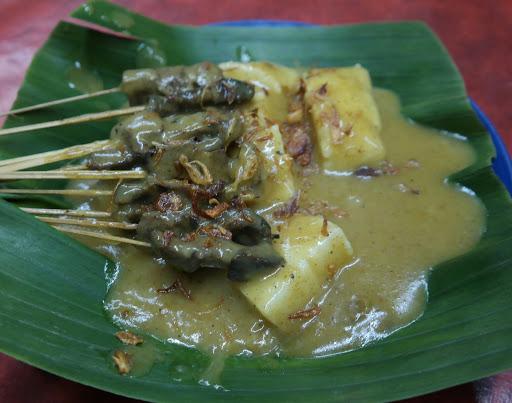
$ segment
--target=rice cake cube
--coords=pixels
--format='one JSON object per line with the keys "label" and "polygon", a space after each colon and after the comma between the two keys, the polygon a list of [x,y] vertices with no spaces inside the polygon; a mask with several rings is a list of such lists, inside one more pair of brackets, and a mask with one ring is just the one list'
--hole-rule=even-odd
{"label": "rice cake cube", "polygon": [[306,88],[305,101],[311,116],[314,128],[314,138],[322,168],[327,171],[341,172],[353,170],[361,166],[378,162],[384,158],[385,150],[380,137],[381,121],[378,109],[373,96],[371,80],[367,70],[359,66],[354,67],[311,69],[305,79]]}
{"label": "rice cake cube", "polygon": [[311,299],[321,294],[322,286],[328,279],[332,273],[332,267],[337,269],[349,263],[353,253],[351,245],[340,227],[327,220],[325,224],[322,216],[298,215],[291,216],[281,230],[279,240],[275,242],[275,248],[286,260],[285,266],[279,269],[274,273],[262,278],[256,278],[240,285],[239,289],[246,298],[261,313],[263,317],[286,333],[294,325],[288,316],[304,308]]}

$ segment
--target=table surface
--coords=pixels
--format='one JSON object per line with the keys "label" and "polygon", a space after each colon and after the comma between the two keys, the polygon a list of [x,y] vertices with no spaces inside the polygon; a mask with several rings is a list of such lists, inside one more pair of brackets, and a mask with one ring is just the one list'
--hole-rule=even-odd
{"label": "table surface", "polygon": [[[508,0],[485,2],[478,0],[383,0],[379,1],[337,0],[312,1],[308,0],[247,0],[243,1],[217,0],[213,3],[203,0],[117,0],[116,2],[148,16],[168,23],[199,24],[242,19],[272,19],[301,21],[322,24],[352,23],[365,21],[414,19],[425,21],[440,37],[453,57],[465,80],[468,92],[494,124],[504,140],[510,153],[512,149],[512,133],[508,125],[511,116],[512,94],[512,50],[510,39],[512,35],[512,2]],[[41,46],[58,21],[64,18],[80,4],[81,0],[0,0],[0,14],[3,18],[0,27],[0,86],[2,93],[0,100],[0,111],[9,110],[34,52]],[[84,402],[94,400],[121,402],[130,400],[65,380],[0,354],[0,402],[7,402],[53,402]],[[503,403],[512,401],[512,371],[493,377],[408,400],[415,403],[432,401]],[[31,393],[26,393],[28,385]]]}

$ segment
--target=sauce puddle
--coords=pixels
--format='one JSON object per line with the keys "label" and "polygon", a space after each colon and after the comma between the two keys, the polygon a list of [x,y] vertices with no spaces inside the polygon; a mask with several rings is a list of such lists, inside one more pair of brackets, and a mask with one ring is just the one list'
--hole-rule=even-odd
{"label": "sauce puddle", "polygon": [[[381,136],[387,152],[387,165],[383,168],[394,170],[393,174],[378,176],[328,175],[314,172],[298,178],[302,206],[327,205],[335,207],[325,217],[343,229],[354,250],[354,259],[347,265],[333,272],[330,281],[323,286],[322,294],[310,302],[322,308],[320,314],[306,321],[294,321],[291,332],[284,334],[263,319],[226,277],[224,272],[206,270],[188,275],[171,270],[154,259],[150,251],[128,246],[107,246],[83,240],[118,261],[119,271],[114,277],[105,302],[105,309],[119,327],[155,337],[162,341],[196,348],[212,356],[212,362],[199,381],[206,385],[218,385],[225,357],[238,354],[259,356],[269,354],[308,357],[316,357],[355,349],[382,338],[422,316],[428,297],[427,278],[429,270],[437,264],[467,252],[477,243],[485,229],[485,210],[480,201],[468,190],[447,182],[446,178],[470,165],[474,160],[474,152],[462,137],[446,134],[414,124],[401,116],[398,98],[390,91],[374,90],[383,125]],[[149,348],[143,355],[140,373],[145,373],[152,354]],[[184,291],[169,291],[178,278]],[[174,379],[181,379],[184,368],[176,368]],[[95,204],[93,208],[102,210],[102,206]]]}
{"label": "sauce puddle", "polygon": [[376,90],[375,94],[383,122],[382,138],[390,165],[399,171],[392,175],[368,178],[314,174],[302,178],[302,204],[325,202],[341,209],[347,214],[342,217],[333,214],[326,217],[342,228],[353,246],[355,260],[337,272],[317,300],[322,306],[321,314],[306,322],[298,322],[291,336],[284,335],[263,320],[226,278],[225,274],[205,271],[180,277],[185,288],[190,291],[191,299],[178,292],[167,293],[157,292],[173,284],[179,274],[161,265],[145,252],[129,246],[120,248],[119,258],[121,270],[105,302],[106,309],[120,328],[132,328],[155,336],[161,340],[197,348],[209,353],[260,355],[272,353],[307,357],[324,355],[354,349],[381,338],[417,319],[423,312],[427,299],[427,273],[434,265],[469,251],[478,241],[485,227],[485,211],[480,201],[469,192],[445,181],[448,176],[470,165],[474,158],[473,150],[464,140],[413,124],[402,117],[397,97],[389,91]]}

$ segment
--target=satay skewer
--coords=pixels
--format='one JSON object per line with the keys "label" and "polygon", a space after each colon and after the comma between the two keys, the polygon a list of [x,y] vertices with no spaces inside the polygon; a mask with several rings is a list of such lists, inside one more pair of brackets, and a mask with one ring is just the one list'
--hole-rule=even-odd
{"label": "satay skewer", "polygon": [[0,113],[0,117],[14,115],[41,109],[53,106],[77,101],[105,95],[120,92],[120,87],[116,87],[110,89],[102,90],[95,92],[64,98],[29,106],[11,110],[7,112]]}
{"label": "satay skewer", "polygon": [[127,230],[133,230],[137,229],[138,224],[114,221],[104,221],[93,219],[66,218],[60,217],[52,217],[38,216],[34,216],[41,221],[51,224],[61,224],[82,226],[91,227],[99,227],[120,229]]}
{"label": "satay skewer", "polygon": [[54,195],[77,196],[95,196],[93,197],[102,196],[111,196],[115,193],[110,190],[79,189],[20,189],[7,188],[3,189],[0,189],[0,194],[25,194]]}
{"label": "satay skewer", "polygon": [[90,113],[76,116],[52,121],[26,125],[5,129],[0,129],[0,136],[25,132],[30,131],[43,129],[63,126],[96,121],[127,115],[140,112],[146,109],[146,106],[142,105],[143,106],[134,106],[120,109],[94,113]]}
{"label": "satay skewer", "polygon": [[102,180],[125,179],[142,179],[146,177],[146,172],[141,170],[79,170],[75,171],[69,170],[54,170],[52,171],[26,171],[4,172],[0,172],[0,180],[12,180],[35,179],[91,179]]}
{"label": "satay skewer", "polygon": [[[53,101],[14,110],[1,115],[20,113],[78,100],[111,93],[119,91],[125,94],[132,103],[148,103],[148,95],[154,96],[155,107],[167,113],[180,107],[226,105],[248,101],[254,96],[254,85],[224,76],[220,67],[210,63],[201,63],[190,66],[177,66],[152,69],[126,70],[123,74],[121,83],[118,87],[93,93]],[[143,111],[147,105],[139,105],[117,110],[81,115],[69,118],[0,130],[0,135],[5,135],[60,126],[94,121]]]}
{"label": "satay skewer", "polygon": [[54,225],[53,227],[62,232],[91,237],[105,240],[113,242],[124,243],[147,247],[151,247],[151,243],[140,241],[133,239],[124,237],[116,236],[110,234],[93,231],[83,230],[72,228],[65,227],[60,225]]}
{"label": "satay skewer", "polygon": [[[79,158],[101,150],[106,149],[112,144],[112,140],[102,140],[69,147],[57,150],[40,153],[19,157],[2,160],[0,160],[0,173],[16,171],[43,165],[55,162]],[[70,167],[65,170],[72,170],[74,167]]]}
{"label": "satay skewer", "polygon": [[100,218],[104,218],[111,217],[111,213],[107,211],[88,210],[72,209],[63,209],[45,208],[41,208],[21,207],[21,210],[25,212],[30,214],[41,215],[48,215],[71,216],[79,217]]}

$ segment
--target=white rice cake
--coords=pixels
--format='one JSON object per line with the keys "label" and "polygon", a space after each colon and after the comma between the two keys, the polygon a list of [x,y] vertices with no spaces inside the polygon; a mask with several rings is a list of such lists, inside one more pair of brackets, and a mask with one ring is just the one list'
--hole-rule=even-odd
{"label": "white rice cake", "polygon": [[324,170],[338,172],[353,170],[361,166],[376,163],[384,158],[385,152],[383,144],[380,137],[381,121],[378,109],[373,97],[371,80],[367,70],[359,66],[354,67],[311,69],[305,79],[306,87],[305,101],[313,123],[315,140],[321,165]]}
{"label": "white rice cake", "polygon": [[323,285],[328,279],[334,269],[339,269],[350,261],[353,253],[351,245],[341,228],[332,222],[327,221],[321,216],[293,215],[282,228],[279,240],[275,242],[276,251],[286,259],[286,265],[267,277],[252,280],[239,286],[241,292],[267,320],[285,332],[290,330],[292,322],[288,317],[299,310],[303,310],[311,299],[319,295]]}

